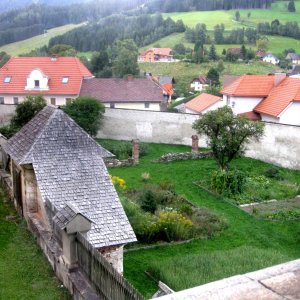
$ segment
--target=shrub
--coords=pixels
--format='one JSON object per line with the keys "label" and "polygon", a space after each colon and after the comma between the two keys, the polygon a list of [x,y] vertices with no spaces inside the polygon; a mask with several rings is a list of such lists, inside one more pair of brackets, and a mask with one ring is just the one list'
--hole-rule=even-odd
{"label": "shrub", "polygon": [[118,188],[123,190],[126,189],[126,184],[125,180],[117,176],[111,176],[110,174],[110,177],[112,181],[112,182],[117,189],[118,189]]}
{"label": "shrub", "polygon": [[280,171],[278,167],[272,166],[274,167],[272,167],[268,169],[264,172],[264,176],[265,176],[272,179],[281,180],[282,178],[281,174],[280,176]]}
{"label": "shrub", "polygon": [[233,195],[242,193],[245,183],[246,179],[245,174],[240,171],[236,170],[224,171],[225,170],[221,170],[217,171],[213,171],[211,178],[211,183],[212,187],[217,193],[222,194],[226,194]]}
{"label": "shrub", "polygon": [[192,237],[193,231],[194,225],[193,227],[193,222],[189,219],[181,214],[175,211],[163,211],[159,213],[159,217],[157,225],[159,229],[159,232],[164,236],[166,240],[170,241],[181,240]]}
{"label": "shrub", "polygon": [[144,211],[148,212],[153,213],[155,212],[157,208],[157,204],[154,193],[150,190],[146,190],[141,196],[139,200],[141,205],[141,207]]}

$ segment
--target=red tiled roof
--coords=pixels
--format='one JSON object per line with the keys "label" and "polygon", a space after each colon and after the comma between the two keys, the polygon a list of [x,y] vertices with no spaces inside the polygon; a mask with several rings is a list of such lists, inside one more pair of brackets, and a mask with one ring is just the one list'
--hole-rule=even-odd
{"label": "red tiled roof", "polygon": [[286,78],[276,87],[274,87],[268,96],[264,99],[255,107],[254,111],[272,116],[278,117],[283,111],[291,103],[300,101],[300,78]]}
{"label": "red tiled roof", "polygon": [[153,51],[154,53],[154,54],[167,56],[171,55],[171,53],[172,49],[170,48],[152,48],[147,51]]}
{"label": "red tiled roof", "polygon": [[261,119],[261,118],[260,114],[253,111],[248,111],[250,112],[246,112],[238,114],[239,116],[243,116],[250,120],[255,121],[260,121]]}
{"label": "red tiled roof", "polygon": [[168,95],[172,95],[174,94],[173,85],[174,84],[168,83],[164,83],[166,84],[161,84],[162,87],[167,94]]}
{"label": "red tiled roof", "polygon": [[[40,93],[45,94],[79,95],[82,79],[85,78],[94,76],[90,72],[80,61],[77,57],[61,57],[54,59],[50,57],[12,57],[0,70],[0,94],[36,94]],[[39,70],[49,78],[48,85],[50,89],[41,91],[37,90],[32,90],[28,91],[24,89],[27,84],[27,78],[34,69]],[[62,85],[62,77],[69,77],[68,83]],[[11,79],[10,83],[4,83],[4,78],[11,75]]]}
{"label": "red tiled roof", "polygon": [[201,113],[204,110],[216,103],[222,99],[221,97],[205,93],[202,93],[202,94],[198,96],[186,103],[185,104],[185,108]]}
{"label": "red tiled roof", "polygon": [[246,97],[248,96],[255,97],[267,97],[270,92],[274,86],[274,76],[258,75],[243,75],[232,83],[224,88],[221,93],[226,95]]}
{"label": "red tiled roof", "polygon": [[199,77],[193,79],[192,82],[198,81],[202,84],[206,84],[207,83],[207,79],[206,76],[202,75],[199,75]]}
{"label": "red tiled roof", "polygon": [[241,48],[228,48],[227,51],[227,53],[230,53],[238,55],[241,54]]}
{"label": "red tiled roof", "polygon": [[156,102],[160,103],[163,99],[163,89],[150,79],[136,79],[136,78],[129,80],[125,79],[109,78],[95,78],[83,80],[80,96],[92,96],[104,102]]}

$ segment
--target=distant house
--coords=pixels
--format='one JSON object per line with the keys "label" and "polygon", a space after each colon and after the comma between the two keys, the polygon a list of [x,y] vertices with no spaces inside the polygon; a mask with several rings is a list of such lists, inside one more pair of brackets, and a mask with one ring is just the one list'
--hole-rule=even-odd
{"label": "distant house", "polygon": [[209,111],[214,110],[225,105],[224,104],[222,97],[209,94],[205,93],[203,93],[189,101],[184,104],[185,112],[185,113],[198,114],[204,114],[208,112]]}
{"label": "distant house", "polygon": [[173,85],[175,84],[175,78],[170,76],[156,76],[150,75],[152,76],[147,76],[163,88],[163,94],[167,99],[168,97],[168,102],[170,102],[172,97],[174,93]]}
{"label": "distant house", "polygon": [[227,54],[228,53],[239,56],[240,54],[241,56],[241,48],[228,48],[227,50]]}
{"label": "distant house", "polygon": [[296,78],[300,78],[300,65],[295,65],[292,70],[290,74],[290,77]]}
{"label": "distant house", "polygon": [[123,270],[123,245],[137,240],[124,211],[102,158],[113,156],[110,152],[100,146],[67,115],[60,109],[53,106],[47,106],[41,111],[3,146],[4,150],[11,158],[10,165],[13,188],[13,195],[17,208],[25,218],[29,220],[29,215],[35,215],[49,231],[54,230],[53,221],[61,230],[61,239],[63,239],[63,234],[74,218],[79,218],[86,229],[84,234],[89,243],[103,254],[121,274]]}
{"label": "distant house", "polygon": [[223,95],[223,101],[232,108],[235,114],[241,114],[251,116],[250,118],[256,118],[253,113],[259,114],[262,121],[265,121],[295,125],[300,125],[300,78],[294,78],[288,77],[284,74],[277,74],[273,75],[245,75],[236,80],[221,91]]}
{"label": "distant house", "polygon": [[23,101],[27,94],[42,94],[46,100],[48,104],[59,105],[64,105],[73,98],[75,98],[79,95],[82,82],[83,79],[94,77],[89,70],[83,65],[77,57],[12,57],[0,70],[0,104],[15,105]]}
{"label": "distant house", "polygon": [[270,53],[266,55],[261,59],[265,62],[267,62],[275,65],[279,63],[280,61],[277,57]]}
{"label": "distant house", "polygon": [[260,51],[256,51],[255,56],[258,58],[263,58],[266,54],[266,52],[264,51],[258,50]]}
{"label": "distant house", "polygon": [[190,86],[191,90],[196,91],[202,91],[210,84],[208,84],[206,76],[200,75],[200,76],[195,78],[191,81]]}
{"label": "distant house", "polygon": [[291,61],[293,65],[294,64],[299,65],[300,63],[300,55],[295,53],[288,53],[286,57],[286,59]]}
{"label": "distant house", "polygon": [[171,48],[151,48],[147,50],[142,52],[141,52],[138,58],[138,61],[141,62],[170,62],[174,61]]}
{"label": "distant house", "polygon": [[160,111],[162,107],[166,106],[169,97],[168,92],[161,87],[158,83],[149,78],[135,78],[131,75],[126,78],[128,79],[108,78],[98,78],[83,80],[80,95],[83,96],[91,96],[97,98],[107,107],[113,108],[134,109]]}

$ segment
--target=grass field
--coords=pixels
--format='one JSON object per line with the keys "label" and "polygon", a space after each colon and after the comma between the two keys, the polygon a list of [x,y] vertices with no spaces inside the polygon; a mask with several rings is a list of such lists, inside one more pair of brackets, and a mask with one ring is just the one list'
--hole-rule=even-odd
{"label": "grass field", "polygon": [[[282,54],[285,49],[293,48],[298,53],[300,53],[300,41],[292,38],[279,36],[267,36],[269,41],[268,46],[268,51],[273,53],[277,55]],[[142,51],[158,45],[161,47],[168,47],[173,48],[177,44],[181,43],[185,45],[185,47],[193,49],[194,48],[194,44],[187,42],[184,37],[184,33],[174,33],[155,42],[139,49]],[[220,55],[223,49],[241,47],[241,45],[233,44],[223,44],[219,45],[215,45],[218,54]],[[250,45],[246,44],[246,48],[251,48],[256,51],[256,45]],[[210,45],[204,45],[209,49]]]}
{"label": "grass field", "polygon": [[[210,68],[217,65],[217,62],[213,63],[213,62],[208,63],[198,64],[183,62],[175,62],[173,63],[140,63],[139,65],[141,72],[149,72],[155,75],[172,76],[175,78],[177,90],[186,92],[189,88],[190,83],[192,79],[200,75],[206,75]],[[273,71],[276,67],[270,64],[261,62],[255,62],[251,64],[239,63],[232,63],[224,62],[225,69],[221,75],[221,83],[222,81],[222,76],[225,74],[237,75],[250,74],[268,74]]]}
{"label": "grass field", "polygon": [[[38,247],[32,235],[27,231],[25,223],[18,218],[15,211],[11,206],[0,187],[0,277],[0,299],[19,299],[30,300],[34,299],[53,300],[71,299],[66,289],[61,287],[61,283],[56,278],[54,274],[42,252]],[[9,220],[6,216],[10,216]]]}
{"label": "grass field", "polygon": [[[299,258],[300,254],[300,222],[273,222],[257,219],[221,198],[215,197],[196,186],[194,183],[208,176],[217,166],[213,159],[182,161],[158,164],[152,162],[164,153],[190,151],[190,147],[182,146],[159,145],[149,144],[149,155],[140,159],[140,164],[136,166],[110,169],[110,173],[125,179],[128,189],[143,186],[141,174],[147,171],[150,175],[150,183],[170,182],[174,184],[177,193],[185,197],[199,207],[204,207],[212,211],[225,221],[228,226],[222,233],[208,240],[196,240],[186,244],[178,245],[158,246],[153,249],[135,251],[126,253],[124,266],[125,276],[137,288],[149,298],[157,288],[157,284],[146,275],[145,271],[149,272],[158,280],[162,280],[172,288],[178,290],[206,283],[215,280],[234,275],[252,271],[272,265]],[[250,158],[242,158],[235,161],[232,166],[254,175],[260,175],[271,166],[267,164]],[[280,169],[285,175],[299,185],[300,181],[300,172]]]}
{"label": "grass field", "polygon": [[[240,10],[241,19],[239,23],[235,21],[235,14],[236,10],[222,11],[203,11],[189,12],[169,13],[163,14],[164,18],[169,17],[176,21],[181,19],[184,23],[184,24],[190,27],[194,27],[198,23],[202,23],[206,24],[208,30],[213,30],[215,25],[223,23],[225,26],[225,30],[231,30],[234,28],[245,26],[256,26],[257,23],[262,22],[270,22],[275,19],[277,19],[281,22],[295,21],[300,24],[300,2],[295,2],[296,9],[296,13],[289,13],[286,7],[288,3],[287,1],[281,1],[273,4],[271,9],[265,10],[264,9]],[[248,13],[252,13],[251,14],[250,18],[247,17]]]}
{"label": "grass field", "polygon": [[39,35],[25,40],[5,45],[5,46],[0,47],[0,52],[4,51],[12,56],[17,56],[21,54],[30,52],[32,50],[48,45],[49,40],[53,37],[59,35],[61,35],[75,28],[83,25],[85,23],[80,23],[82,24],[70,24],[58,27],[48,30],[47,34],[43,35]]}

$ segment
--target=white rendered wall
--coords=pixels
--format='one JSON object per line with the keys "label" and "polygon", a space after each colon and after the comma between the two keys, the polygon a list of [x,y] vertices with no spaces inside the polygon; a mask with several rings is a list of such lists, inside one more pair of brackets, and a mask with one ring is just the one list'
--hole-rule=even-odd
{"label": "white rendered wall", "polygon": [[[145,104],[143,103],[114,103],[115,107],[115,108],[124,109],[144,110],[159,111],[160,111],[160,107],[159,103],[149,103],[149,107],[147,108],[145,108]],[[110,103],[104,103],[105,107],[110,107]]]}
{"label": "white rendered wall", "polygon": [[296,125],[300,125],[300,103],[298,102],[293,102],[288,107],[280,116],[280,123],[287,124]]}
{"label": "white rendered wall", "polygon": [[262,100],[262,97],[239,97],[229,96],[223,95],[223,98],[224,104],[228,104],[232,109],[235,114],[238,114],[246,112],[253,111],[254,107]]}

